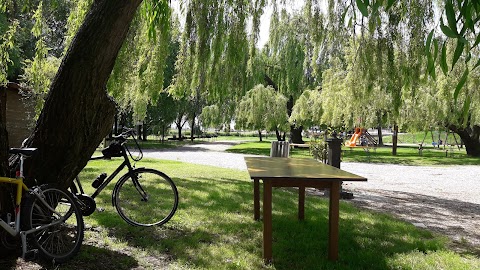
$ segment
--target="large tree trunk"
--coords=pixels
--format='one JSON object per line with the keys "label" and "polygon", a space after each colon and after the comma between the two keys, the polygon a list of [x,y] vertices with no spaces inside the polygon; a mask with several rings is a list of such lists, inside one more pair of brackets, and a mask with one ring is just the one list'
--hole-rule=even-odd
{"label": "large tree trunk", "polygon": [[480,157],[480,126],[476,125],[472,126],[474,127],[461,128],[454,125],[448,125],[448,128],[455,133],[459,135],[465,146],[466,151],[467,155],[475,157]]}
{"label": "large tree trunk", "polygon": [[[298,127],[294,125],[291,125],[290,128],[290,138],[292,143],[300,144],[304,144],[305,143],[303,140],[302,136],[303,126],[300,126]],[[290,95],[289,100],[287,103],[287,112],[289,117],[291,116],[293,109],[294,103],[293,96],[291,96]]]}
{"label": "large tree trunk", "polygon": [[291,128],[291,133],[290,131],[291,137],[291,141],[292,143],[303,144],[305,143],[302,136],[303,126],[297,127],[296,127],[292,125]]}
{"label": "large tree trunk", "polygon": [[38,120],[34,131],[28,141],[28,146],[39,148],[38,153],[30,160],[32,165],[27,167],[27,175],[35,177],[39,184],[52,182],[57,183],[64,187],[68,186],[71,181],[84,167],[100,142],[112,128],[115,112],[115,103],[108,95],[106,91],[106,84],[114,65],[115,60],[125,38],[132,20],[141,0],[120,1],[116,0],[96,0],[71,44],[53,81],[42,112]]}
{"label": "large tree trunk", "polygon": [[176,124],[177,129],[178,133],[178,140],[182,140],[182,127],[181,123],[177,122],[175,122]]}

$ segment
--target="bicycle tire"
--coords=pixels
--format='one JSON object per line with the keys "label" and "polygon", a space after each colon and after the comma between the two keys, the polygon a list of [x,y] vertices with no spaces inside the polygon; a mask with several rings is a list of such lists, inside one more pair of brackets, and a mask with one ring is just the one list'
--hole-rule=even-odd
{"label": "bicycle tire", "polygon": [[48,227],[43,230],[29,234],[28,238],[39,251],[41,257],[48,260],[52,260],[55,263],[62,263],[69,260],[78,253],[82,244],[84,236],[84,226],[83,217],[80,209],[69,192],[61,190],[49,184],[40,186],[41,193],[44,199],[50,207],[60,214],[60,217],[54,214],[40,199],[33,195],[28,196],[22,205],[22,217],[23,230],[27,230],[58,221],[62,217],[66,218],[58,224]]}
{"label": "bicycle tire", "polygon": [[[179,198],[177,189],[173,181],[165,174],[157,170],[144,168],[139,168],[127,173],[119,180],[114,189],[112,197],[113,203],[120,217],[126,221],[130,225],[146,227],[163,225],[171,219],[177,210]],[[139,186],[135,185],[135,179],[138,179]],[[143,191],[147,197],[142,196]]]}

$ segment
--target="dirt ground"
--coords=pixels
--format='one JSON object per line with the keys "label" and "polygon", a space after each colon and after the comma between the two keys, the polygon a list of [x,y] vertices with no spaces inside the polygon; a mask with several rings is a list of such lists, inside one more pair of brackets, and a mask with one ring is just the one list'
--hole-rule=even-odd
{"label": "dirt ground", "polygon": [[392,214],[394,216],[417,226],[448,237],[452,240],[451,248],[459,252],[473,254],[480,256],[480,205],[456,200],[452,200],[419,194],[395,191],[383,190],[370,190],[362,188],[350,190],[354,193],[355,198],[349,201],[357,207],[368,209],[379,212]]}

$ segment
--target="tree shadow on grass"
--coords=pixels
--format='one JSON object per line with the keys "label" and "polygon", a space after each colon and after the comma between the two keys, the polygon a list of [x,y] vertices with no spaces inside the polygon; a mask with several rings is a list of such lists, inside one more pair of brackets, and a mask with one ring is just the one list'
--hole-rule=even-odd
{"label": "tree shadow on grass", "polygon": [[[236,267],[241,268],[242,260],[251,260],[249,267],[265,268],[262,259],[262,222],[253,221],[253,187],[251,182],[227,177],[212,179],[198,177],[190,179],[174,178],[180,193],[180,205],[174,218],[162,227],[146,228],[132,227],[123,222],[112,224],[110,220],[117,214],[113,211],[100,213],[92,218],[104,226],[110,236],[128,243],[128,247],[133,247],[159,255],[166,254],[173,261],[181,265],[207,269]],[[442,249],[445,241],[434,236],[426,230],[419,230],[412,225],[392,218],[389,216],[360,210],[345,203],[341,203],[340,218],[339,262],[331,262],[327,261],[328,229],[328,200],[312,196],[307,197],[305,208],[306,221],[297,221],[297,192],[293,189],[273,189],[273,264],[276,269],[387,269],[392,267],[388,262],[397,254],[407,254],[415,251],[428,252]]]}
{"label": "tree shadow on grass", "polygon": [[11,269],[26,269],[30,270],[57,269],[70,269],[74,270],[79,269],[125,270],[134,268],[138,266],[138,262],[132,257],[124,253],[117,252],[110,249],[93,246],[87,244],[83,244],[79,253],[69,261],[59,265],[55,265],[49,262],[39,259],[28,261],[21,259],[21,254],[18,252],[9,253],[7,254],[3,253],[0,262],[0,269],[4,270]]}

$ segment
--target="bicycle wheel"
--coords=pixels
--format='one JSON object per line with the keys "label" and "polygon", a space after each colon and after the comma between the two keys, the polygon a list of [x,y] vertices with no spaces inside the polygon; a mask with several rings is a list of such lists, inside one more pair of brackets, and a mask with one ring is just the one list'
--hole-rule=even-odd
{"label": "bicycle wheel", "polygon": [[151,169],[141,168],[132,171],[126,174],[119,180],[114,189],[113,194],[113,203],[119,215],[130,225],[147,227],[157,225],[162,225],[169,221],[176,211],[178,204],[178,192],[176,187],[172,180],[162,172]]}
{"label": "bicycle wheel", "polygon": [[[23,205],[22,212],[22,222],[24,226],[23,230],[27,230],[33,228],[56,223],[56,224],[45,228],[36,232],[29,234],[29,239],[39,251],[40,255],[46,259],[52,260],[56,263],[61,263],[67,261],[78,252],[83,241],[84,235],[84,225],[81,211],[69,193],[56,188],[51,185],[41,185],[40,189],[43,196],[44,202],[36,196],[32,195],[28,197]],[[54,209],[54,213],[51,209]]]}

